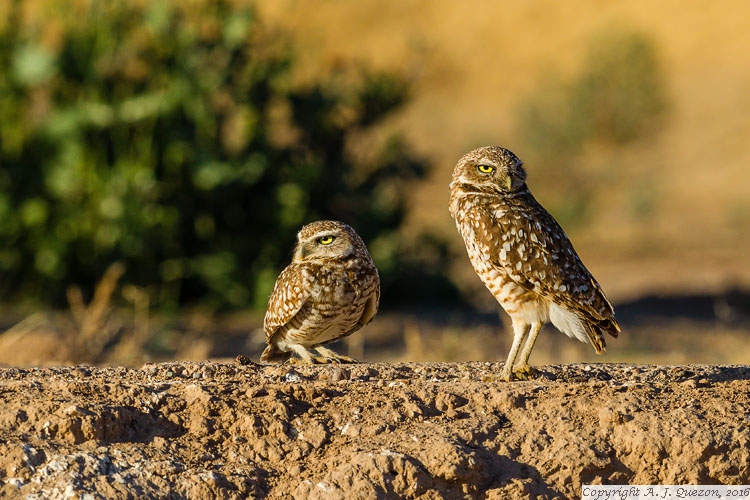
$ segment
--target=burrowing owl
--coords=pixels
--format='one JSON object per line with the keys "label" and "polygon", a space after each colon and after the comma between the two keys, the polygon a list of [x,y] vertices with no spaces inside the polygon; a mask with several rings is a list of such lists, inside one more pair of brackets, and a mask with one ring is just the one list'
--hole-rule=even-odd
{"label": "burrowing owl", "polygon": [[261,356],[261,361],[286,360],[295,352],[305,363],[356,362],[353,358],[339,355],[322,345],[353,334],[371,321],[376,314],[379,305],[380,285],[378,272],[363,241],[349,225],[335,221],[319,221],[304,226],[298,233],[292,263],[283,270],[276,282],[268,304],[264,322],[267,346]]}
{"label": "burrowing owl", "polygon": [[526,185],[526,173],[520,160],[509,150],[499,147],[482,147],[464,155],[455,167],[450,185],[450,212],[465,243],[470,260],[476,273],[511,318],[514,335],[512,346],[501,375],[503,380],[526,379],[532,372],[528,360],[541,327],[548,321],[570,337],[592,344],[597,354],[605,351],[604,331],[616,338],[620,330],[613,311],[600,286],[581,261],[565,233],[553,217],[537,202]]}

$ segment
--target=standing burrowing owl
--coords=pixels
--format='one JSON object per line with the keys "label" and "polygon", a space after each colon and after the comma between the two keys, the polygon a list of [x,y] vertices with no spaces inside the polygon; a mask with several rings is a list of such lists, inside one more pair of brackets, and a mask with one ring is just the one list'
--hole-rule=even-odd
{"label": "standing burrowing owl", "polygon": [[267,346],[261,356],[260,361],[285,360],[295,353],[306,363],[357,362],[352,358],[339,355],[321,345],[349,336],[369,323],[377,313],[380,293],[379,275],[364,242],[349,225],[335,221],[319,221],[304,226],[298,233],[292,263],[283,270],[276,282],[268,304],[264,322]]}
{"label": "standing burrowing owl", "polygon": [[620,331],[613,309],[597,282],[581,261],[565,233],[553,217],[537,202],[526,185],[526,173],[520,160],[509,150],[499,147],[482,147],[466,154],[457,162],[450,185],[450,212],[466,245],[468,255],[476,273],[511,318],[514,335],[513,343],[501,375],[502,380],[525,379],[532,373],[528,360],[541,327],[548,321],[568,336],[592,344],[597,354],[605,352],[604,331],[616,338]]}

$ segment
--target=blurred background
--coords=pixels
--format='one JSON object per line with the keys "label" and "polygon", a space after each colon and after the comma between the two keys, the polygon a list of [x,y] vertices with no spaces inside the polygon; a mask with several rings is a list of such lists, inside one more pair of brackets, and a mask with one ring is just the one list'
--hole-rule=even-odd
{"label": "blurred background", "polygon": [[0,3],[0,364],[21,366],[78,363],[139,365],[147,361],[223,359],[245,354],[256,360],[265,343],[261,327],[265,305],[278,272],[289,262],[297,229],[314,219],[331,218],[351,223],[365,240],[380,271],[383,288],[380,314],[368,328],[334,348],[367,361],[504,360],[511,341],[507,318],[473,272],[447,209],[448,183],[457,158],[477,146],[502,144],[526,162],[531,190],[565,228],[581,256],[611,298],[624,331],[603,356],[546,326],[531,362],[750,363],[750,61],[750,5],[743,1],[579,2],[358,1],[140,0],[7,0]]}

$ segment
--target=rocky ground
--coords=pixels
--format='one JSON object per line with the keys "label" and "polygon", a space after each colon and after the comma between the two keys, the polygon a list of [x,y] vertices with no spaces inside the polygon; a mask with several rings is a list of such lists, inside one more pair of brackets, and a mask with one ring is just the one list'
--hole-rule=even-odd
{"label": "rocky ground", "polygon": [[577,498],[582,484],[689,484],[750,483],[750,366],[674,366],[585,364],[543,367],[537,380],[509,383],[494,380],[501,363],[367,364],[336,366],[293,366],[206,362],[149,364],[139,369],[76,367],[35,369],[0,368],[0,497],[35,499],[76,498],[303,498],[340,499],[393,498]]}

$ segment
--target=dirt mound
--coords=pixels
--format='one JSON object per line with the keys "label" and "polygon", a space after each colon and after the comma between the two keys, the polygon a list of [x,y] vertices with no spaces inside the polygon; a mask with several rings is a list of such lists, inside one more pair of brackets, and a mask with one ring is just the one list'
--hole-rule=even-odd
{"label": "dirt mound", "polygon": [[535,381],[506,383],[493,380],[502,365],[489,363],[317,366],[265,366],[207,362],[147,365],[139,369],[87,367],[0,370],[0,496],[11,498],[349,498],[577,498],[583,483],[630,483],[645,484],[750,483],[750,366],[667,366],[589,365],[546,366]]}

